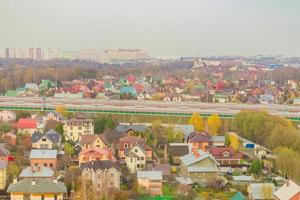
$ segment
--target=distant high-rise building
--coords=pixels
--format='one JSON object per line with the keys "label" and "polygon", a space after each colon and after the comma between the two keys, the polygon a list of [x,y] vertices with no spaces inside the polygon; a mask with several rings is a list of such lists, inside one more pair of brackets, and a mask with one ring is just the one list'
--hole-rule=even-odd
{"label": "distant high-rise building", "polygon": [[6,48],[6,52],[5,55],[6,53],[6,58],[16,58],[17,57],[16,54],[16,49],[11,47],[7,47],[9,48]]}
{"label": "distant high-rise building", "polygon": [[42,59],[42,52],[41,48],[36,48],[36,59],[37,61],[41,61]]}
{"label": "distant high-rise building", "polygon": [[104,53],[104,59],[109,60],[142,60],[147,59],[149,58],[147,53],[142,51],[139,49],[119,49],[117,50],[106,50]]}
{"label": "distant high-rise building", "polygon": [[28,58],[30,59],[34,59],[34,48],[29,48],[28,51]]}

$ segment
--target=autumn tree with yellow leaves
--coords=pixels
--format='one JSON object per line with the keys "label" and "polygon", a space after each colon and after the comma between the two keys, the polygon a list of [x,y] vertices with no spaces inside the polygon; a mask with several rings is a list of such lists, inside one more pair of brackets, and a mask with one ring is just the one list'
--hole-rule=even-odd
{"label": "autumn tree with yellow leaves", "polygon": [[189,124],[194,126],[194,129],[197,131],[203,131],[205,130],[205,126],[202,118],[198,113],[194,113],[190,119],[189,120]]}
{"label": "autumn tree with yellow leaves", "polygon": [[217,135],[219,132],[221,128],[222,124],[222,122],[220,118],[217,114],[212,114],[214,115],[209,116],[207,121],[208,129],[208,133],[212,135]]}

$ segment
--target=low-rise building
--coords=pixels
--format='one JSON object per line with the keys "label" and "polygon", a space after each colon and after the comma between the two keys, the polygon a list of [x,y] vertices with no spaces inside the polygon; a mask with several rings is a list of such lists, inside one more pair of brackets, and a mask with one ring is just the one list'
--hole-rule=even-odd
{"label": "low-rise building", "polygon": [[211,153],[216,160],[221,166],[234,166],[239,165],[243,155],[241,153],[235,152],[233,148],[229,147],[213,147],[209,149],[210,155]]}
{"label": "low-rise building", "polygon": [[79,145],[80,145],[82,149],[88,149],[93,147],[97,147],[102,149],[103,148],[107,148],[108,146],[107,142],[108,143],[102,135],[82,135],[80,136]]}
{"label": "low-rise building", "polygon": [[32,148],[41,149],[49,149],[56,148],[60,145],[61,139],[61,138],[60,134],[55,131],[56,130],[51,129],[50,130],[46,132],[43,134],[39,132],[36,132],[32,135],[31,140],[32,144]]}
{"label": "low-rise building", "polygon": [[69,120],[65,123],[63,127],[64,131],[65,139],[68,140],[74,141],[78,141],[81,135],[93,135],[94,133],[94,123],[92,119],[86,119],[83,117],[78,117]]}
{"label": "low-rise building", "polygon": [[115,161],[115,159],[113,155],[111,150],[107,148],[102,148],[102,149],[98,147],[93,147],[91,148],[82,150],[79,154],[78,158],[80,167],[83,163],[85,163],[98,160],[108,160]]}
{"label": "low-rise building", "polygon": [[141,145],[137,144],[131,148],[127,149],[127,151],[125,151],[125,160],[126,166],[131,174],[135,174],[136,172],[136,171],[145,169],[146,165],[147,156],[147,152],[143,148]]}
{"label": "low-rise building", "polygon": [[138,184],[141,189],[142,194],[143,193],[146,193],[152,195],[162,195],[162,182],[163,178],[162,175],[162,171],[137,171],[137,176]]}
{"label": "low-rise building", "polygon": [[16,119],[16,113],[12,111],[8,110],[4,110],[0,112],[0,121],[5,122],[14,122]]}
{"label": "low-rise building", "polygon": [[300,198],[300,186],[295,183],[291,180],[287,180],[282,186],[273,193],[275,197],[276,200],[299,200]]}
{"label": "low-rise building", "polygon": [[121,189],[120,188],[120,180],[121,174],[119,166],[118,166],[113,162],[109,160],[97,160],[89,162],[88,162],[82,165],[81,167],[82,173],[82,177],[91,180],[92,184],[96,187],[96,191],[102,193],[100,194],[105,194],[105,196],[109,195],[109,191],[110,192]]}
{"label": "low-rise building", "polygon": [[15,125],[18,130],[18,133],[21,134],[26,134],[26,133],[31,135],[35,132],[38,131],[38,127],[37,125],[38,123],[36,119],[27,118],[25,119],[26,118],[21,118]]}
{"label": "low-rise building", "polygon": [[196,150],[191,153],[181,157],[181,161],[180,170],[182,176],[185,177],[191,178],[192,182],[198,183],[202,185],[205,185],[210,181],[218,178],[219,168],[219,163],[215,160],[213,156],[208,153],[201,150]]}
{"label": "low-rise building", "polygon": [[52,180],[44,179],[24,179],[19,181],[15,180],[12,184],[10,184],[6,192],[10,194],[10,196],[11,200],[35,200],[39,199],[44,200],[42,199],[53,200],[63,200],[63,198],[67,191],[67,189],[64,183],[62,182],[57,181],[56,179]]}
{"label": "low-rise building", "polygon": [[56,168],[57,158],[57,150],[43,149],[32,149],[30,153],[30,158],[29,156],[30,162],[30,166],[32,167],[36,167],[40,166],[48,167],[52,169],[54,169]]}

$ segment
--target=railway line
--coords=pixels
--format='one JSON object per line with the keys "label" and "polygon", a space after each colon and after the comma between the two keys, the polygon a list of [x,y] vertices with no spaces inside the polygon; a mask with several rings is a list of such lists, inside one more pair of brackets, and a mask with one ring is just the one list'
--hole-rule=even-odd
{"label": "railway line", "polygon": [[31,97],[6,97],[0,96],[0,109],[17,110],[42,111],[50,111],[55,110],[56,106],[63,105],[66,107],[69,112],[76,112],[97,113],[112,114],[135,115],[167,116],[176,116],[189,117],[195,112],[200,113],[204,118],[216,113],[222,118],[233,118],[238,113],[243,110],[252,110],[257,111],[264,110],[269,112],[270,114],[282,116],[293,121],[300,121],[300,106],[281,105],[273,104],[260,104],[256,105],[244,104],[236,104],[230,103],[226,104],[195,102],[165,102],[145,101],[127,100],[129,101],[121,100],[108,100],[86,99],[61,99],[53,98]]}

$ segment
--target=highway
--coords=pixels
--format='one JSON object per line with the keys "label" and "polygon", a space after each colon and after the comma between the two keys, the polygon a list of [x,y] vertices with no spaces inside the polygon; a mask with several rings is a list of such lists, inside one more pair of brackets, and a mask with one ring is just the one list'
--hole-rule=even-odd
{"label": "highway", "polygon": [[8,97],[0,96],[0,109],[17,110],[42,111],[48,111],[55,110],[55,106],[62,105],[64,106],[71,112],[102,113],[109,114],[148,115],[155,116],[179,116],[188,117],[195,112],[199,113],[204,117],[217,113],[221,118],[232,118],[242,110],[255,110],[253,111],[265,110],[269,112],[270,114],[282,116],[294,121],[300,121],[300,106],[260,104],[255,105],[245,104],[237,104],[229,103],[225,104],[215,103],[191,102],[158,102],[154,101],[120,100],[108,100],[86,99],[66,99],[48,98],[44,99],[41,97]]}

